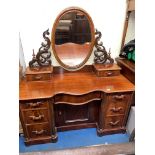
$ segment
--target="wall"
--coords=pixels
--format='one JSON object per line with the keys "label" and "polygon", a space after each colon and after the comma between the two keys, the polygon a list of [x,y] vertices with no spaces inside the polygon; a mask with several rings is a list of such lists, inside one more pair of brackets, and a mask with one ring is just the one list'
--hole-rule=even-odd
{"label": "wall", "polygon": [[125,40],[125,44],[129,42],[129,41],[134,39],[135,37],[135,11],[132,11],[130,14],[128,23],[128,27]]}
{"label": "wall", "polygon": [[[92,18],[94,23],[95,28],[96,28],[102,32],[102,41],[107,50],[111,47],[111,54],[114,59],[119,54],[123,29],[124,19],[125,21],[126,0],[116,0],[118,1],[112,0],[52,0],[30,1],[26,0],[21,2],[19,10],[20,14],[20,22],[19,29],[23,48],[25,59],[26,64],[28,67],[28,63],[32,58],[32,50],[33,48],[36,54],[42,41],[43,41],[42,34],[48,27],[51,33],[53,24],[57,16],[61,11],[67,7],[73,6],[77,6],[82,8],[88,12]],[[93,64],[93,53],[87,63],[88,64]],[[58,64],[53,56],[52,61],[54,66]]]}
{"label": "wall", "polygon": [[132,106],[130,112],[127,123],[126,128],[127,128],[127,132],[130,136],[135,127],[135,106]]}
{"label": "wall", "polygon": [[24,54],[21,40],[20,33],[19,34],[19,62],[22,67],[23,67],[22,70],[23,76],[26,70],[26,66]]}

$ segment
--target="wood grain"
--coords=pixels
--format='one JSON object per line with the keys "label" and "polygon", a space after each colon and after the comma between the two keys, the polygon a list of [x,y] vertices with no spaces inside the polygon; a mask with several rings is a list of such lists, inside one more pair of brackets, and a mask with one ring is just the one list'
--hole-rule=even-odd
{"label": "wood grain", "polygon": [[58,74],[54,74],[50,81],[42,81],[36,82],[38,81],[30,82],[26,82],[25,80],[21,81],[20,85],[19,100],[26,100],[37,99],[50,98],[57,94],[64,93],[64,94],[77,95],[81,95],[96,91],[107,92],[105,93],[119,92],[130,91],[134,91],[134,85],[122,75],[110,77],[111,78],[101,77],[97,77],[94,72],[77,72],[79,73],[73,72],[69,72],[71,73]]}
{"label": "wood grain", "polygon": [[[54,67],[52,78],[50,80],[42,81],[30,81],[22,80],[20,83],[20,91],[19,95],[20,103],[20,115],[21,121],[26,139],[25,142],[27,144],[34,144],[47,142],[51,141],[56,143],[57,137],[57,131],[71,130],[76,129],[92,127],[97,127],[97,134],[100,136],[107,134],[112,134],[116,133],[125,132],[125,127],[131,103],[132,95],[134,91],[134,85],[127,79],[122,75],[107,77],[97,77],[95,73],[91,70],[93,66],[87,66],[86,68],[73,72],[66,71],[60,67]],[[112,109],[119,112],[111,112],[111,109]],[[41,116],[44,115],[44,117],[40,119]],[[122,107],[121,111],[118,109]],[[48,111],[46,116],[46,110]],[[30,119],[34,118],[35,120]],[[33,116],[30,118],[28,117]]]}

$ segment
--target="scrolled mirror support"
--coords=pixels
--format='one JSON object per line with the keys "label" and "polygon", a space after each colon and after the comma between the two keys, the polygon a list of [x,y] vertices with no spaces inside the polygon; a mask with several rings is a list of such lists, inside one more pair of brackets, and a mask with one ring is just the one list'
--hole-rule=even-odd
{"label": "scrolled mirror support", "polygon": [[35,56],[34,49],[33,52],[33,56],[32,54],[33,58],[32,59],[29,63],[29,65],[30,69],[37,70],[38,70],[42,67],[46,66],[50,66],[52,62],[51,61],[51,52],[49,50],[51,42],[49,38],[48,39],[48,35],[51,33],[49,33],[49,29],[47,29],[47,30],[43,32],[43,38],[45,39],[45,43],[43,42],[41,43],[41,47],[39,49],[37,54]]}
{"label": "scrolled mirror support", "polygon": [[103,44],[100,40],[102,36],[101,32],[96,29],[95,34],[95,44],[96,50],[94,52],[94,57],[95,55],[94,60],[95,64],[105,64],[109,63],[107,64],[112,64],[114,63],[114,59],[112,57],[111,59],[110,50],[108,54],[104,46],[103,45]]}

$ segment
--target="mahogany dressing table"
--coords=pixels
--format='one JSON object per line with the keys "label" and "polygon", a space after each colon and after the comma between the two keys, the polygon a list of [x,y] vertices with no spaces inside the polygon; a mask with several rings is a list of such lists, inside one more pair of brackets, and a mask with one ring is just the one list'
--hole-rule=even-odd
{"label": "mahogany dressing table", "polygon": [[[60,131],[85,128],[92,127],[96,127],[98,136],[109,134],[124,132],[127,131],[125,127],[129,111],[134,90],[134,85],[120,73],[121,68],[115,64],[113,59],[110,57],[110,53],[107,53],[104,47],[100,41],[101,33],[95,29],[91,18],[84,9],[73,7],[75,8],[68,8],[61,12],[55,21],[52,32],[52,44],[48,37],[49,33],[47,29],[43,34],[46,43],[42,43],[37,55],[33,55],[33,59],[29,62],[29,66],[26,71],[26,78],[20,82],[19,104],[20,112],[20,118],[24,132],[25,144],[27,145],[50,142],[56,142],[58,139],[57,132]],[[61,66],[52,66],[49,49],[51,44],[55,56],[60,65]],[[85,65],[91,55],[94,45],[96,48],[94,55],[94,64],[90,65]]]}

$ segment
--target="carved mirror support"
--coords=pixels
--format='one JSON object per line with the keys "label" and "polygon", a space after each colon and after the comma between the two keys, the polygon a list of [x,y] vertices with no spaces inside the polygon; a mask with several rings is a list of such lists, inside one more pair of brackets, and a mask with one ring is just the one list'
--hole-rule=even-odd
{"label": "carved mirror support", "polygon": [[31,61],[29,63],[29,68],[32,70],[38,70],[42,67],[47,66],[51,66],[51,52],[49,51],[51,42],[50,43],[50,38],[49,40],[48,36],[50,33],[49,34],[49,29],[47,29],[47,30],[43,32],[43,38],[45,39],[45,43],[43,42],[41,43],[41,47],[39,49],[37,54],[35,56],[34,49],[33,51],[33,55],[32,55],[33,57]]}
{"label": "carved mirror support", "polygon": [[96,29],[95,34],[95,43],[96,51],[95,49],[94,54],[95,58],[94,56],[94,62],[97,64],[105,64],[107,63],[112,64],[114,63],[114,59],[111,58],[110,54],[111,54],[109,49],[109,53],[107,53],[107,52],[104,46],[103,47],[103,42],[100,41],[100,40],[102,36],[101,32]]}

